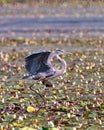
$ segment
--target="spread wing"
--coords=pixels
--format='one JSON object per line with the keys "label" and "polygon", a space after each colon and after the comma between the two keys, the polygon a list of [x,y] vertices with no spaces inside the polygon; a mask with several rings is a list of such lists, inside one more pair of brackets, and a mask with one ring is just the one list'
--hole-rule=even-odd
{"label": "spread wing", "polygon": [[47,65],[47,60],[51,52],[49,51],[44,51],[40,52],[34,53],[30,55],[25,58],[26,64],[25,66],[27,70],[29,73],[29,74],[33,74],[31,75],[36,74],[40,72],[45,72],[49,70],[50,68],[48,64]]}

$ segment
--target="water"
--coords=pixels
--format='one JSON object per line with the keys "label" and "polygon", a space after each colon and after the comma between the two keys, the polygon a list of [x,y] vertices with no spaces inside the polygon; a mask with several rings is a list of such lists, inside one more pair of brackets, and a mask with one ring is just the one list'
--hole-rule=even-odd
{"label": "water", "polygon": [[0,7],[0,39],[1,37],[5,38],[7,37],[14,38],[18,37],[35,38],[53,37],[58,38],[73,38],[92,37],[104,37],[104,9],[102,8],[12,8],[6,8],[2,7],[1,9]]}

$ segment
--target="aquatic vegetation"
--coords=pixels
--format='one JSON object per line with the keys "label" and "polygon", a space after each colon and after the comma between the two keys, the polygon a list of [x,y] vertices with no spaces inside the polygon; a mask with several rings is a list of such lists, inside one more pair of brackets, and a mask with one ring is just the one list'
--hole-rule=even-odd
{"label": "aquatic vegetation", "polygon": [[[29,130],[41,129],[43,130],[47,129],[51,130],[66,129],[70,130],[85,129],[93,129],[95,130],[104,128],[104,39],[86,39],[88,38],[77,40],[79,39],[41,39],[35,40],[31,39],[27,40],[23,38],[19,38],[17,39],[8,39],[0,43],[0,87],[0,124],[1,130],[8,129],[14,129],[18,130],[19,129],[24,130],[28,129]],[[63,57],[66,61],[68,65],[67,69],[67,73],[62,76],[64,77],[55,78],[53,81],[56,87],[52,88],[46,88],[46,87],[33,81],[26,80],[22,80],[21,78],[25,72],[24,64],[24,57],[34,51],[39,50],[47,49],[48,48],[52,50],[58,48],[67,50],[71,52],[71,53]],[[33,91],[28,88],[34,82],[34,89],[44,95],[46,102],[46,106],[47,107],[43,108],[43,103],[41,99]]]}

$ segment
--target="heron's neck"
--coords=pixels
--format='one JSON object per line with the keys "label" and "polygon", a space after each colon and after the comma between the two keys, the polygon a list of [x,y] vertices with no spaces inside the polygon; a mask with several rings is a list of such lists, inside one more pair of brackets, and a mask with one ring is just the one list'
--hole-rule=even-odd
{"label": "heron's neck", "polygon": [[66,63],[61,57],[57,55],[58,56],[56,56],[58,60],[62,63],[62,68],[61,69],[57,69],[58,73],[58,75],[62,74],[66,72],[66,67],[67,67]]}
{"label": "heron's neck", "polygon": [[48,58],[47,62],[50,66],[51,64],[52,66],[51,61],[56,55],[54,52],[50,54]]}
{"label": "heron's neck", "polygon": [[55,54],[57,53],[52,52],[54,53],[52,53],[49,55],[47,63],[52,66],[51,59],[55,57],[62,63],[62,68],[60,69],[54,68],[53,66],[54,70],[56,70],[57,74],[56,72],[56,76],[59,75],[60,75],[66,72],[66,68],[67,66],[65,61],[58,55]]}

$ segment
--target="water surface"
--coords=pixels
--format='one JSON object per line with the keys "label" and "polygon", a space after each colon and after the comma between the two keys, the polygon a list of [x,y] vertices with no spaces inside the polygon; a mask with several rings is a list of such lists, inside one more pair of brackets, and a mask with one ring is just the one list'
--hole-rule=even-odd
{"label": "water surface", "polygon": [[102,8],[77,8],[28,8],[30,7],[25,8],[1,7],[0,10],[0,38],[2,37],[6,38],[7,37],[14,38],[22,36],[22,37],[31,38],[42,38],[46,37],[67,38],[72,38],[91,37],[104,37],[104,9]]}

